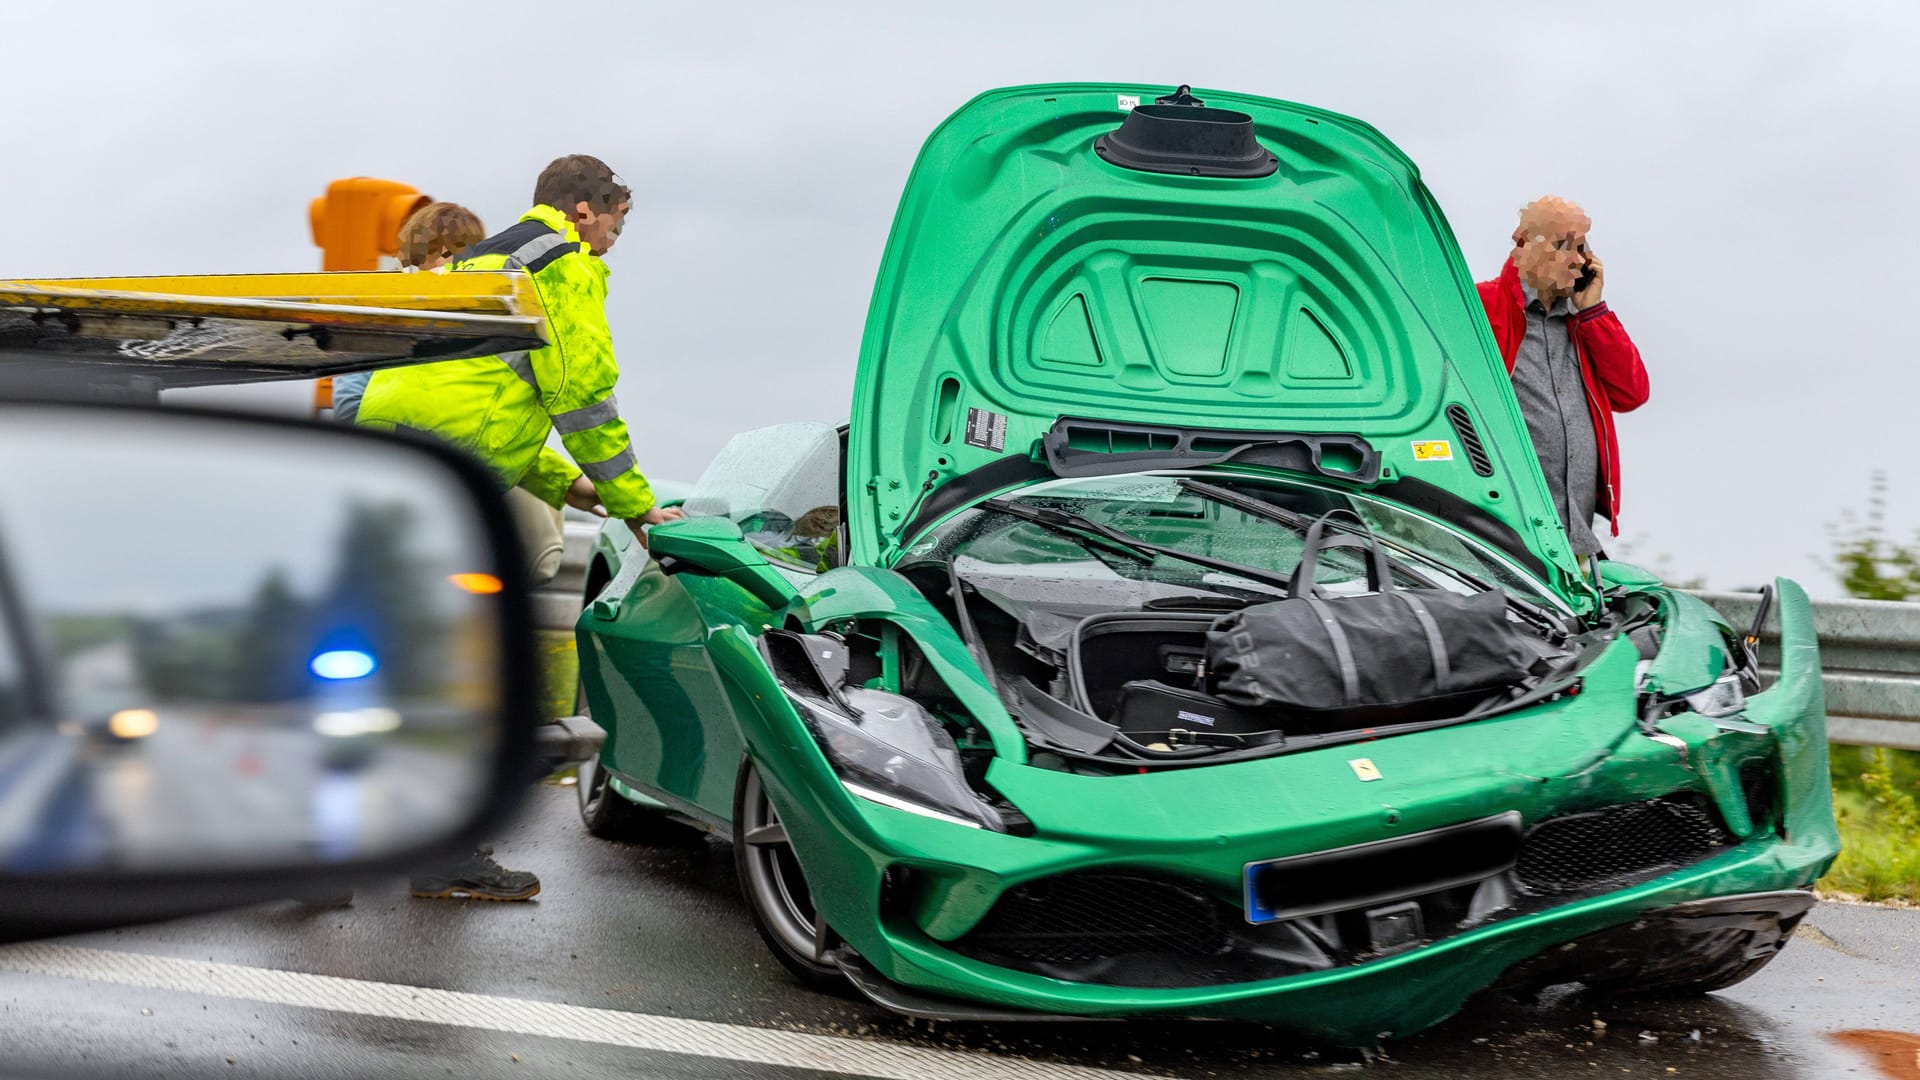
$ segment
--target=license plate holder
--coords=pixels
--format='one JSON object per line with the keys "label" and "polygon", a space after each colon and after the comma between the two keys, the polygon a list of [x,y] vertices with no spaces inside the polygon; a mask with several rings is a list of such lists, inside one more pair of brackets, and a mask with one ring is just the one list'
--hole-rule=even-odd
{"label": "license plate holder", "polygon": [[1517,810],[1406,836],[1312,853],[1246,863],[1242,871],[1246,921],[1255,925],[1346,910],[1374,908],[1490,877],[1509,870],[1517,860],[1522,828],[1522,817]]}

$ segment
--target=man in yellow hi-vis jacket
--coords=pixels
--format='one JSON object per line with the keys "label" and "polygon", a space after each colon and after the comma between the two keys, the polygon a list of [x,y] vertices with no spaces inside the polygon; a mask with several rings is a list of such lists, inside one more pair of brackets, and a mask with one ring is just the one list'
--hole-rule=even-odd
{"label": "man in yellow hi-vis jacket", "polygon": [[[439,362],[376,372],[363,395],[356,422],[370,427],[427,431],[475,453],[495,470],[503,490],[522,486],[555,508],[566,504],[623,518],[644,546],[643,526],[683,516],[679,510],[657,508],[613,396],[618,372],[604,310],[607,269],[601,258],[617,239],[630,203],[630,192],[603,161],[574,154],[552,162],[537,180],[533,206],[514,227],[463,249],[450,265],[451,271],[523,269],[531,275],[546,313],[550,345],[530,352]],[[525,901],[540,891],[535,874],[503,868],[483,849],[460,861],[418,869],[409,880],[413,896]],[[578,468],[545,445],[556,428]]]}
{"label": "man in yellow hi-vis jacket", "polygon": [[[601,258],[616,242],[630,204],[630,191],[604,162],[588,155],[569,155],[551,163],[537,179],[533,207],[512,227],[465,249],[451,265],[452,271],[524,269],[531,275],[545,309],[551,344],[533,351],[426,364],[378,371],[361,401],[357,424],[388,429],[405,428],[430,432],[470,450],[494,468],[504,489],[521,485],[556,508],[569,503],[624,519],[644,545],[642,526],[680,517],[680,510],[659,508],[637,464],[629,434],[612,394],[619,374],[604,310],[607,269]],[[557,429],[576,466],[545,445],[550,431]]]}

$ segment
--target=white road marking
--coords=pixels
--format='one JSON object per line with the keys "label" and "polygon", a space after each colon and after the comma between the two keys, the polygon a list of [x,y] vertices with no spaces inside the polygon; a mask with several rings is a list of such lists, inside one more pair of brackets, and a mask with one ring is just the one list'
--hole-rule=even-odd
{"label": "white road marking", "polygon": [[76,979],[363,1015],[629,1047],[643,1050],[901,1080],[1138,1080],[1143,1074],[833,1036],[820,1035],[281,970],[45,943],[0,945],[0,970]]}

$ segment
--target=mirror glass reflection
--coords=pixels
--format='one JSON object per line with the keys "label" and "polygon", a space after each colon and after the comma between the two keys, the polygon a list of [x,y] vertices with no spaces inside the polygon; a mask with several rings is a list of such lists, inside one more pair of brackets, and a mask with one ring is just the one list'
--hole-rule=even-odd
{"label": "mirror glass reflection", "polygon": [[0,571],[0,872],[88,870],[189,870],[373,858],[437,839],[467,820],[484,791],[501,730],[500,581],[477,509],[446,468],[428,456],[339,432],[150,413],[7,405],[0,414]]}

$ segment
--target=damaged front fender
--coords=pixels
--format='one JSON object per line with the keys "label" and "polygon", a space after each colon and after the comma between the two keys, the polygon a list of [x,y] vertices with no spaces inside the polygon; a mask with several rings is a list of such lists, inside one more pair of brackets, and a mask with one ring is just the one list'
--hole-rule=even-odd
{"label": "damaged front fender", "polygon": [[1733,633],[1731,626],[1711,607],[1694,596],[1675,590],[1662,588],[1655,593],[1661,609],[1662,629],[1659,651],[1650,663],[1641,680],[1642,688],[1650,694],[1673,697],[1695,692],[1711,685],[1731,668],[1733,656],[1727,640]]}
{"label": "damaged front fender", "polygon": [[[1654,590],[1662,616],[1658,653],[1644,664],[1639,679],[1642,736],[1672,749],[1681,764],[1697,775],[1734,836],[1744,840],[1775,824],[1752,815],[1755,792],[1746,789],[1773,776],[1780,789],[1770,793],[1781,808],[1781,833],[1837,852],[1827,768],[1824,701],[1810,599],[1796,582],[1782,578],[1775,583],[1784,652],[1779,677],[1764,691],[1745,697],[1736,692],[1703,712],[1693,707],[1702,690],[1756,674],[1743,669],[1732,626],[1706,603],[1688,594],[1663,588]],[[1771,763],[1760,779],[1746,772],[1760,762]]]}
{"label": "damaged front fender", "polygon": [[968,714],[986,733],[996,757],[1016,763],[1027,761],[1027,744],[1015,720],[952,626],[910,582],[891,570],[866,567],[844,567],[821,575],[813,589],[790,606],[789,613],[803,629],[813,633],[864,620],[892,626],[908,637]]}
{"label": "damaged front fender", "polygon": [[1811,600],[1797,583],[1781,577],[1776,583],[1781,639],[1779,676],[1769,689],[1748,699],[1744,718],[1771,731],[1777,741],[1783,780],[1782,834],[1795,846],[1826,851],[1825,860],[1806,883],[1824,873],[1840,850],[1829,775],[1825,701]]}

